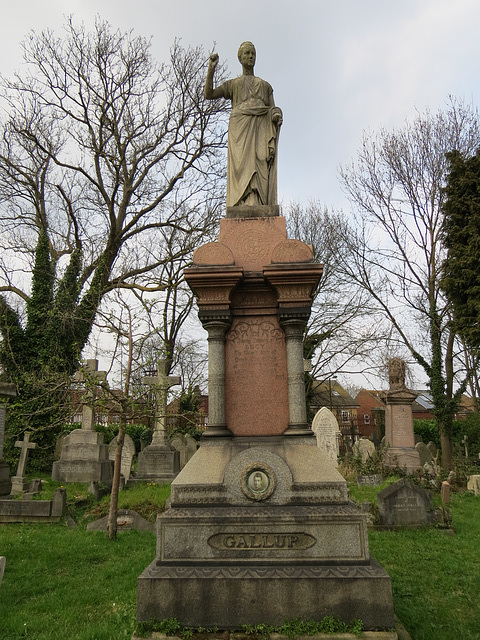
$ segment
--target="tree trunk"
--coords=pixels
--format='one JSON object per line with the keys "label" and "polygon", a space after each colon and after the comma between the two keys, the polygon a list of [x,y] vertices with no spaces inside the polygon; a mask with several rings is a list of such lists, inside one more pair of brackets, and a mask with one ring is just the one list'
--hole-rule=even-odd
{"label": "tree trunk", "polygon": [[108,520],[107,527],[107,533],[110,540],[114,540],[116,538],[117,530],[117,521],[118,499],[120,482],[122,453],[125,435],[125,419],[122,412],[115,453],[114,470],[111,494]]}
{"label": "tree trunk", "polygon": [[443,468],[447,469],[452,470],[453,466],[453,459],[452,444],[450,436],[442,430],[440,431],[441,453],[441,463]]}

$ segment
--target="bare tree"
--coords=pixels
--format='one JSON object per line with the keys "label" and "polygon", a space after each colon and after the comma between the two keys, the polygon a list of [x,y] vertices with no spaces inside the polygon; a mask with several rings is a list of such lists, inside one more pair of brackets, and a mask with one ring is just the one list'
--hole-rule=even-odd
{"label": "bare tree", "polygon": [[340,372],[344,374],[361,372],[367,373],[377,366],[372,356],[375,345],[386,338],[379,325],[372,321],[368,294],[347,277],[340,266],[347,259],[351,249],[349,239],[353,232],[348,221],[343,213],[329,209],[317,201],[311,201],[305,206],[292,202],[284,211],[290,236],[301,240],[312,246],[315,261],[323,263],[324,271],[315,298],[306,332],[304,355],[306,359],[312,359],[312,377],[323,379]]}
{"label": "bare tree", "polygon": [[455,384],[455,373],[460,371],[456,357],[460,349],[456,335],[451,330],[449,301],[443,296],[439,286],[444,250],[441,242],[443,189],[447,170],[446,153],[452,149],[459,149],[468,154],[477,149],[480,143],[480,122],[477,110],[452,99],[448,107],[433,114],[429,112],[418,114],[415,120],[392,132],[382,129],[377,135],[365,134],[355,163],[341,169],[342,182],[358,214],[357,232],[350,235],[350,250],[341,265],[344,276],[368,293],[371,312],[390,325],[393,337],[407,348],[415,362],[421,366],[428,378],[442,441],[442,463],[448,468],[452,463],[451,436],[453,419],[458,401],[467,381],[465,376]]}
{"label": "bare tree", "polygon": [[[25,69],[12,80],[2,79],[4,116],[0,136],[0,293],[1,364],[6,375],[25,387],[18,397],[29,395],[21,377],[29,366],[40,369],[46,362],[34,364],[39,343],[49,366],[73,373],[104,295],[119,288],[148,292],[169,291],[174,259],[177,266],[214,230],[223,198],[224,161],[223,154],[225,127],[221,103],[203,100],[206,54],[199,48],[182,48],[178,42],[172,45],[170,63],[159,66],[152,60],[148,40],[115,30],[99,18],[92,33],[68,20],[64,39],[57,38],[51,31],[30,34],[23,45]],[[29,304],[35,291],[35,305]],[[40,247],[43,261],[37,260]]]}

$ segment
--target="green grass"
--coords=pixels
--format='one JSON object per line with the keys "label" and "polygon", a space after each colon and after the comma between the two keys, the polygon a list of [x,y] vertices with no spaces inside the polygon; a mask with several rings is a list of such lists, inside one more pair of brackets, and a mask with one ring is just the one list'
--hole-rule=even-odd
{"label": "green grass", "polygon": [[137,577],[155,557],[155,537],[153,533],[132,531],[120,533],[115,542],[109,541],[104,533],[88,533],[83,529],[70,529],[65,526],[47,525],[5,525],[0,527],[0,548],[7,561],[4,579],[0,589],[0,637],[4,640],[27,638],[38,640],[110,640],[114,638],[131,638],[134,627]]}
{"label": "green grass", "polygon": [[[104,514],[109,506],[107,497],[96,505],[86,491],[86,485],[67,485],[68,509],[75,517],[79,527],[72,529],[63,523],[58,525],[0,525],[0,554],[7,557],[6,571],[0,590],[0,640],[27,638],[38,640],[114,640],[131,637],[135,624],[136,582],[138,576],[155,557],[155,536],[149,532],[122,531],[113,543],[102,533],[86,532],[86,521]],[[388,531],[374,531],[369,534],[371,551],[392,577],[395,611],[414,640],[480,640],[480,498],[467,494],[453,494],[451,506],[455,536],[436,529]],[[138,485],[121,493],[121,507],[141,509],[152,520],[154,509],[161,510],[168,494],[168,486]],[[368,499],[363,488],[354,496],[361,501]],[[44,492],[54,491],[49,483]]]}
{"label": "green grass", "polygon": [[432,529],[371,532],[369,536],[371,553],[386,569],[392,580],[394,603],[396,613],[414,640],[480,640],[480,498],[468,493],[453,495],[450,506],[453,517],[454,537],[444,531]]}

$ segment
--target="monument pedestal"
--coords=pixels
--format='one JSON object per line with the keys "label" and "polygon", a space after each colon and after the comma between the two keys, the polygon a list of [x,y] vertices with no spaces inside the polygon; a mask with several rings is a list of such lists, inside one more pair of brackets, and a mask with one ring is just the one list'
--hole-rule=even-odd
{"label": "monument pedestal", "polygon": [[390,579],[381,566],[369,555],[366,518],[348,499],[346,482],[327,458],[317,447],[314,437],[279,436],[274,438],[212,438],[204,443],[172,484],[171,507],[157,519],[157,557],[138,578],[137,619],[141,621],[174,617],[184,625],[233,629],[247,623],[281,625],[287,617],[320,620],[327,615],[333,615],[349,622],[354,618],[362,619],[366,629],[393,628],[394,620]]}
{"label": "monument pedestal", "polygon": [[30,481],[26,477],[22,476],[13,476],[11,479],[11,495],[18,495],[25,492],[29,490],[30,485]]}
{"label": "monument pedestal", "polygon": [[391,389],[385,393],[386,410],[385,415],[385,441],[389,446],[386,455],[386,465],[393,467],[405,468],[408,474],[422,469],[419,452],[415,448],[413,422],[412,405],[418,394],[406,389],[403,383],[398,389]]}
{"label": "monument pedestal", "polygon": [[60,460],[53,463],[52,472],[52,479],[56,481],[73,482],[91,482],[96,481],[111,485],[113,476],[113,464],[109,459],[108,445],[104,444],[103,435],[93,431],[82,429],[76,429],[66,436],[63,442]]}
{"label": "monument pedestal", "polygon": [[135,477],[130,477],[129,483],[142,482],[153,482],[157,484],[167,483],[171,481],[176,477],[180,470],[180,453],[172,446],[167,443],[162,445],[151,444],[144,448],[138,455],[138,465]]}
{"label": "monument pedestal", "polygon": [[303,340],[314,292],[322,274],[322,266],[313,262],[312,251],[304,242],[287,239],[285,219],[252,207],[248,212],[237,206],[221,220],[219,240],[196,249],[192,267],[185,271],[185,279],[196,295],[200,319],[209,336],[209,425],[198,451],[171,484],[170,508],[157,519],[157,557],[138,579],[137,620],[175,618],[185,626],[235,629],[244,624],[282,625],[286,618],[319,619],[334,615],[348,622],[357,617],[363,620],[366,630],[395,627],[390,578],[369,555],[366,518],[348,499],[346,482],[326,455],[316,445],[316,439],[307,422],[304,377]]}

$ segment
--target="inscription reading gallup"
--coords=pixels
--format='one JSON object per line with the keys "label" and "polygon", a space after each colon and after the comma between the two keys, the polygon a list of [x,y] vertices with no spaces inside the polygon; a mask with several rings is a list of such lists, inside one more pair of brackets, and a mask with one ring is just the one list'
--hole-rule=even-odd
{"label": "inscription reading gallup", "polygon": [[305,550],[311,547],[316,543],[316,539],[311,535],[304,533],[257,533],[253,534],[237,533],[220,533],[212,536],[208,539],[209,546],[215,549],[271,549],[294,550]]}

